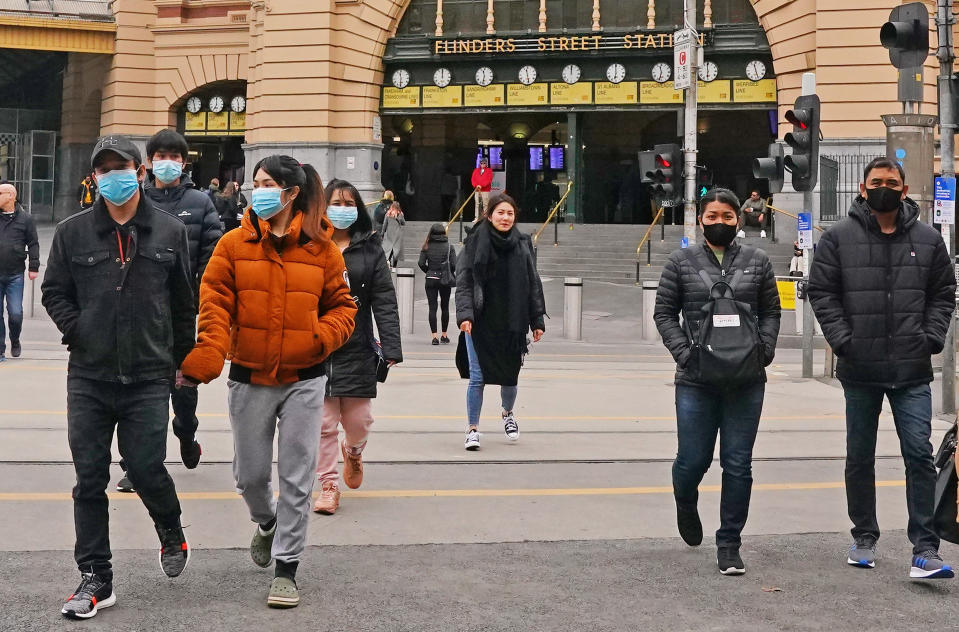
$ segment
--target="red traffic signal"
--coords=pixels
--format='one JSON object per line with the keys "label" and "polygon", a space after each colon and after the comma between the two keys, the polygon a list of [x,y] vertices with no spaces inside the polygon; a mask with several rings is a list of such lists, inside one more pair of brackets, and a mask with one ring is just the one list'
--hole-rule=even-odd
{"label": "red traffic signal", "polygon": [[792,110],[788,110],[784,118],[793,125],[793,130],[784,135],[784,140],[792,149],[792,154],[783,159],[784,167],[791,172],[793,188],[797,191],[812,191],[815,187],[818,175],[820,120],[821,105],[818,95],[804,95],[797,98]]}

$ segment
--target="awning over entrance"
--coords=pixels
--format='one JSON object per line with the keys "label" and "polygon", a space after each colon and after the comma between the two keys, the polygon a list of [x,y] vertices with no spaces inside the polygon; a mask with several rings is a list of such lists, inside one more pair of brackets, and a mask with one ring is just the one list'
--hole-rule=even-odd
{"label": "awning over entrance", "polygon": [[0,48],[108,54],[114,53],[116,26],[109,2],[98,0],[0,0]]}

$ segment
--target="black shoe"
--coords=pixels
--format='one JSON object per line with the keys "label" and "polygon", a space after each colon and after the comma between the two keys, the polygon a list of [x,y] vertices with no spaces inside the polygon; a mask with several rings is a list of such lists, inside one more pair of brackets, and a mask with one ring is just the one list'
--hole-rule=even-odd
{"label": "black shoe", "polygon": [[180,452],[182,461],[187,469],[195,469],[200,461],[202,450],[200,444],[194,439],[190,440],[180,442]]}
{"label": "black shoe", "polygon": [[21,344],[19,340],[15,341],[11,341],[11,355],[15,358],[20,357],[22,351]]}
{"label": "black shoe", "polygon": [[698,546],[702,543],[703,537],[703,529],[696,505],[685,505],[677,502],[677,523],[679,532],[681,537],[686,544],[690,546]]}
{"label": "black shoe", "polygon": [[83,573],[81,582],[77,588],[64,604],[61,610],[62,615],[71,619],[88,619],[93,617],[97,614],[99,609],[113,606],[116,602],[116,597],[113,591],[112,582],[106,582],[95,573]]}
{"label": "black shoe", "polygon": [[724,575],[742,575],[746,572],[744,563],[739,553],[739,547],[733,546],[720,546],[717,550],[717,557],[720,573]]}
{"label": "black shoe", "polygon": [[128,493],[135,493],[135,488],[125,472],[123,476],[119,481],[116,486],[116,490],[119,492]]}
{"label": "black shoe", "polygon": [[443,344],[450,344],[450,339],[446,335],[442,335],[439,341]]}
{"label": "black shoe", "polygon": [[435,338],[433,338],[430,345],[437,346],[439,345],[439,340]]}
{"label": "black shoe", "polygon": [[186,567],[190,557],[190,549],[184,533],[181,527],[165,528],[156,526],[156,530],[161,542],[161,548],[159,554],[159,561],[162,569],[168,577],[178,577]]}

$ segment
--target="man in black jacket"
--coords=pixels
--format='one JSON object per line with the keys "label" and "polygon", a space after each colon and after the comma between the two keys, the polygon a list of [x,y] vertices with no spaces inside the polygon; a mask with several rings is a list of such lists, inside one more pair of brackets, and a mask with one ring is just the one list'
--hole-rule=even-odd
{"label": "man in black jacket", "polygon": [[[143,192],[147,202],[154,207],[176,217],[186,225],[189,245],[190,278],[193,285],[194,295],[198,296],[199,282],[222,232],[218,214],[209,196],[195,189],[189,177],[183,173],[183,166],[188,155],[188,146],[185,138],[174,130],[164,128],[147,142],[147,154],[152,166],[152,180],[148,178],[144,181]],[[179,439],[181,459],[187,468],[192,469],[198,465],[203,450],[195,437],[198,426],[196,411],[198,403],[197,388],[178,388],[171,384],[171,402],[174,413],[172,424],[174,434]],[[117,484],[117,491],[133,492],[134,488],[128,476],[124,475]],[[125,471],[125,461],[121,460],[120,465]]]}
{"label": "man in black jacket", "polygon": [[7,309],[12,357],[19,357],[21,353],[20,336],[23,318],[23,301],[25,261],[29,253],[29,279],[33,280],[38,276],[39,264],[39,246],[36,228],[32,218],[17,203],[17,190],[11,183],[2,183],[0,187],[0,362],[5,361],[5,343],[6,335],[2,312],[4,301]]}
{"label": "man in black jacket", "polygon": [[68,618],[91,618],[99,609],[114,604],[108,522],[110,505],[106,494],[114,429],[131,478],[154,523],[161,544],[160,563],[166,576],[179,576],[189,560],[189,549],[180,522],[180,509],[175,486],[165,467],[168,399],[172,377],[195,342],[195,316],[186,231],[182,222],[151,207],[139,187],[145,173],[138,148],[125,136],[105,136],[97,141],[91,160],[101,194],[92,208],[60,222],[55,233],[42,286],[42,303],[63,336],[70,354],[68,368],[68,435],[77,481],[73,490],[76,537],[75,556],[83,581],[61,610]]}
{"label": "man in black jacket", "polygon": [[918,206],[907,196],[903,167],[882,157],[867,165],[859,193],[846,218],[824,234],[818,246],[810,274],[809,297],[824,334],[839,359],[837,373],[846,397],[847,455],[845,474],[848,510],[855,542],[847,560],[850,565],[872,569],[875,564],[875,546],[880,534],[876,513],[874,460],[879,416],[884,395],[890,402],[905,464],[909,538],[914,551],[911,578],[953,578],[953,572],[938,555],[939,539],[933,527],[936,474],[930,441],[932,408],[930,384],[933,379],[931,356],[943,350],[947,330],[954,313],[956,284],[950,259],[941,236],[931,227],[920,222]]}

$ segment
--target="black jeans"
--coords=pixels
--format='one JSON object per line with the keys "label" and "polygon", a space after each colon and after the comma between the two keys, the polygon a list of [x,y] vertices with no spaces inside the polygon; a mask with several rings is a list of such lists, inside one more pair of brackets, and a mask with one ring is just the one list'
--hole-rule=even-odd
{"label": "black jeans", "polygon": [[717,546],[740,546],[741,533],[746,523],[751,495],[752,478],[751,461],[763,404],[765,383],[758,383],[735,389],[716,390],[677,384],[675,393],[678,431],[678,452],[672,468],[674,495],[678,505],[692,507],[698,503],[698,487],[712,462],[717,435],[720,440],[720,463],[723,471],[720,510],[720,527],[716,533]]}
{"label": "black jeans", "polygon": [[451,288],[443,285],[437,280],[427,279],[425,287],[428,304],[428,318],[432,334],[437,334],[437,316],[436,316],[438,305],[441,310],[442,326],[442,332],[447,332],[450,320],[449,309],[449,303],[451,292]]}
{"label": "black jeans", "polygon": [[940,540],[934,529],[935,486],[937,474],[932,456],[931,431],[932,404],[930,386],[926,384],[902,389],[887,389],[843,384],[846,401],[847,451],[845,474],[848,514],[854,526],[851,531],[854,538],[862,537],[878,539],[880,534],[876,511],[875,472],[875,452],[877,440],[878,421],[884,395],[889,400],[905,466],[908,519],[907,533],[916,554],[939,549]]}
{"label": "black jeans", "polygon": [[[182,442],[194,442],[198,424],[198,420],[195,413],[198,403],[198,388],[190,388],[186,387],[176,388],[171,380],[170,397],[174,415],[172,422],[173,434]],[[127,471],[126,461],[121,457],[119,464],[123,472]]]}
{"label": "black jeans", "polygon": [[174,484],[165,467],[168,414],[169,381],[165,379],[129,384],[115,383],[68,376],[68,435],[77,481],[73,491],[76,536],[75,559],[79,569],[112,577],[111,554],[109,539],[109,502],[106,494],[111,458],[111,445],[115,426],[121,456],[126,460],[129,477],[155,524],[167,528],[179,526],[181,511]]}

